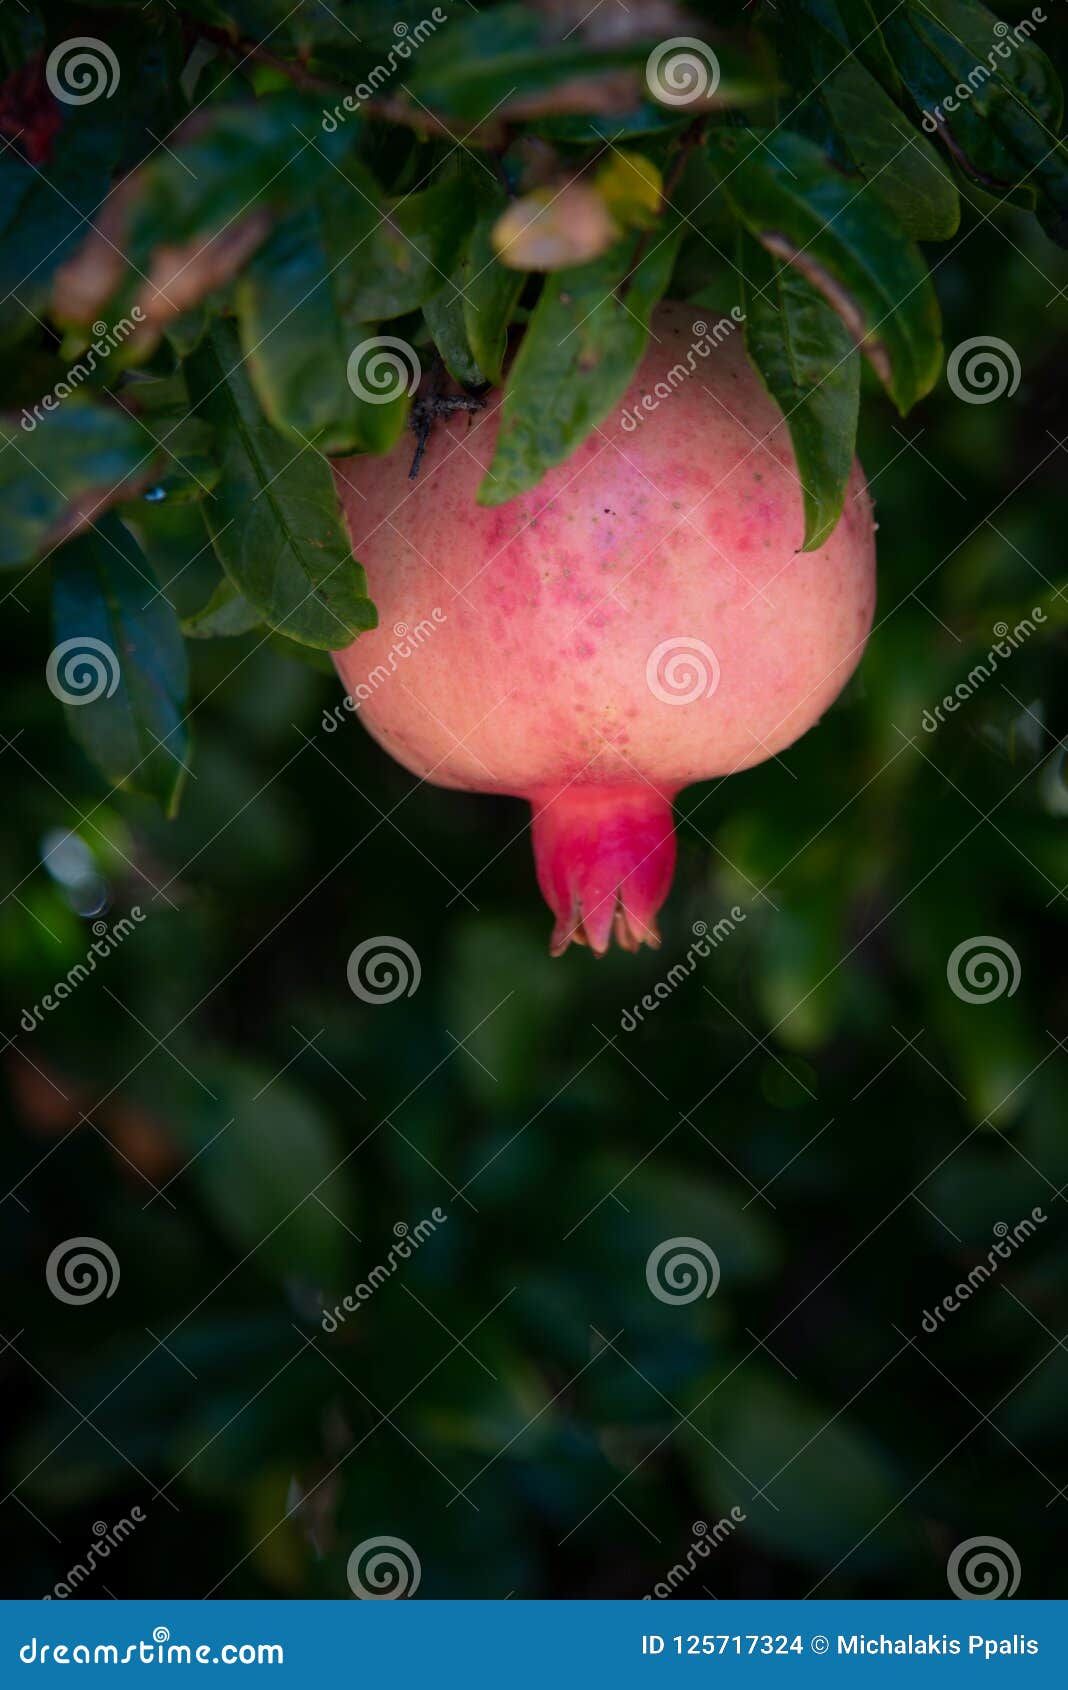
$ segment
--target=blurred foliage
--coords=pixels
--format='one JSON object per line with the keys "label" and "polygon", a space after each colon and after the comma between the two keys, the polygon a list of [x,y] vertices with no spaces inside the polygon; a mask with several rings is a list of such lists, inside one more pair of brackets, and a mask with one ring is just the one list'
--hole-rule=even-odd
{"label": "blurred foliage", "polygon": [[[1008,24],[976,0],[907,0],[879,21],[868,0],[793,0],[787,5],[668,0],[544,0],[342,1],[198,0],[20,5],[24,16],[0,32],[0,350],[6,416],[0,419],[0,564],[15,569],[64,556],[64,544],[116,505],[110,542],[128,583],[159,568],[155,529],[138,518],[138,501],[199,500],[202,519],[167,530],[169,572],[188,569],[209,541],[218,567],[192,631],[201,639],[231,632],[234,617],[315,651],[341,648],[376,622],[361,561],[352,557],[328,459],[391,449],[430,406],[477,402],[491,382],[505,382],[502,427],[479,499],[497,505],[535,486],[609,415],[638,369],[658,300],[718,291],[721,309],[746,307],[747,351],[784,414],[804,480],[805,548],[821,545],[840,518],[857,433],[862,355],[904,416],[933,388],[944,358],[937,293],[919,241],[950,240],[959,225],[961,192],[1033,211],[1052,240],[1068,246],[1068,164],[1060,80],[1040,40],[1041,6]],[[97,639],[121,655],[117,703],[77,712],[76,733],[107,778],[177,807],[189,763],[180,623],[167,595],[156,595],[144,626],[128,596],[117,618],[100,546],[77,555],[78,592],[57,592],[58,640]]]}
{"label": "blurred foliage", "polygon": [[[696,1526],[740,1508],[747,1518],[678,1588],[683,1595],[942,1595],[951,1546],[980,1532],[1006,1538],[1022,1560],[1021,1596],[1061,1595],[1059,1513],[1068,1481],[1065,1203],[1063,889],[1067,884],[1062,506],[1068,262],[1022,205],[1002,207],[962,168],[963,222],[931,264],[949,349],[978,333],[1005,341],[1021,362],[1020,386],[988,404],[967,403],[943,381],[904,424],[867,367],[861,448],[881,521],[878,625],[857,678],[815,732],[759,769],[682,795],[680,868],[659,955],[549,958],[522,805],[419,787],[351,723],[331,737],[319,728],[338,686],[255,615],[259,555],[237,534],[219,556],[245,598],[223,589],[196,499],[139,497],[137,448],[116,411],[87,485],[114,487],[143,581],[119,573],[129,551],[82,537],[58,553],[69,595],[102,568],[110,614],[170,602],[191,633],[205,602],[231,638],[190,642],[192,760],[176,820],[139,792],[112,791],[71,738],[42,672],[55,638],[48,570],[10,577],[3,618],[5,709],[0,937],[5,992],[2,1323],[8,1594],[44,1595],[134,1506],[146,1516],[79,1593],[347,1597],[347,1556],[366,1537],[401,1536],[419,1553],[423,1596],[641,1596],[684,1559]],[[205,209],[244,206],[280,156],[264,127],[222,200],[210,133],[198,189],[157,156],[135,239],[195,236]],[[274,54],[359,77],[367,57],[329,8],[235,3],[182,9],[243,39],[271,16]],[[98,102],[69,123],[65,192],[89,216],[112,172],[139,161]],[[377,932],[402,936],[422,961],[418,991],[374,1006],[348,990],[351,949]],[[478,123],[501,93],[479,55],[448,52],[419,60],[420,99]],[[3,273],[33,311],[48,308],[52,201],[31,183]],[[666,1305],[645,1281],[649,1251],[674,1236],[704,1240],[721,1263],[714,1297]],[[1022,976],[1014,994],[970,1005],[949,989],[946,960],[961,942],[985,933],[1014,948]],[[122,1268],[113,1295],[73,1306],[49,1293],[45,1267],[62,1240],[102,1238]],[[739,282],[712,225],[680,238],[671,289],[729,308]],[[1049,1220],[932,1334],[922,1320],[1036,1204]],[[507,7],[516,32],[508,74],[531,99],[576,67],[565,48],[523,35],[523,7]],[[146,125],[173,121],[172,20],[128,87]],[[437,1207],[448,1217],[331,1335],[318,1322]],[[623,1018],[733,905],[746,917],[633,1031]],[[1047,619],[932,732],[924,719],[1035,606]],[[152,728],[113,714],[112,734],[164,732],[179,672],[169,633],[156,629]],[[9,299],[21,405],[47,388],[58,353],[37,344]],[[360,131],[382,179],[413,188],[407,128]],[[30,468],[16,476],[7,541],[55,530]],[[86,478],[79,403],[67,400],[41,462]],[[210,471],[191,436],[184,467],[247,501],[239,428]],[[35,1007],[133,909],[143,917],[54,1011]],[[911,88],[919,47],[868,40],[862,68],[895,99],[894,62]],[[252,367],[234,408],[302,394],[292,369]],[[790,10],[840,41],[866,7],[807,0]],[[124,55],[161,22],[131,5],[121,19]],[[64,28],[112,30],[118,13],[70,7]],[[367,603],[360,572],[331,583],[352,617]],[[484,371],[501,359],[501,331],[467,343]],[[381,53],[395,14],[378,7],[365,52]],[[182,356],[207,356],[195,323],[181,322]],[[1061,19],[1043,26],[1043,47],[1064,63]],[[521,297],[508,276],[494,294],[506,321]],[[753,195],[797,191],[770,169]],[[554,309],[551,277],[527,334]],[[245,301],[274,284],[267,259]]]}

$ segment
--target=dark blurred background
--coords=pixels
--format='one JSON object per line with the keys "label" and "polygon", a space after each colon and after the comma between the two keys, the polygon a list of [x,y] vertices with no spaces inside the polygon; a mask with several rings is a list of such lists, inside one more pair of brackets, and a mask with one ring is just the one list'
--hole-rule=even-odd
{"label": "dark blurred background", "polygon": [[[421,1597],[832,1595],[944,1596],[951,1551],[974,1536],[1002,1538],[1019,1563],[1021,1596],[1064,1596],[1062,1542],[1068,1505],[1064,910],[1068,868],[1064,658],[1067,261],[1029,221],[971,196],[961,236],[932,255],[950,348],[978,333],[1005,341],[1020,361],[1019,388],[988,404],[959,399],[945,384],[903,424],[871,384],[861,444],[881,523],[878,623],[858,676],[818,728],[776,762],[681,798],[681,862],[659,954],[549,957],[522,806],[418,786],[350,721],[331,737],[320,726],[337,681],[248,638],[196,648],[193,772],[177,822],[105,789],[72,741],[43,675],[52,640],[41,568],[5,597],[0,950],[4,964],[2,1378],[5,1596],[59,1594],[95,1543],[109,1550],[74,1579],[79,1596],[348,1596],[348,1556],[365,1540],[398,1537],[419,1557]],[[345,966],[355,945],[376,934],[402,938],[422,965],[415,995],[369,1004],[349,990]],[[720,1263],[715,1295],[663,1302],[646,1281],[649,1252],[680,1237],[700,1240]],[[1019,988],[970,1003],[952,991],[946,966],[957,945],[983,935],[1016,953]],[[68,1240],[103,1241],[110,1292],[66,1302],[49,1290],[48,1258]],[[1036,605],[1047,617],[933,733],[923,718]],[[746,918],[630,1032],[623,1016],[735,904]],[[145,508],[141,534],[162,582],[185,562],[195,509]],[[332,1334],[319,1319],[436,1210],[446,1217]],[[52,1014],[32,1009],[134,905],[144,916]],[[1007,1254],[955,1311],[922,1323],[1009,1229]],[[204,558],[167,587],[183,612],[202,603],[215,574]]]}

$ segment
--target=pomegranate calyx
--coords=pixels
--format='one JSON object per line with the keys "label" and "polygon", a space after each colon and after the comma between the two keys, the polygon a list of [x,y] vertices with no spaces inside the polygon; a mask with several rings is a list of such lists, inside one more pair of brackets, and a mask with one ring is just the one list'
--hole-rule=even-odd
{"label": "pomegranate calyx", "polygon": [[552,792],[534,795],[533,845],[539,885],[556,918],[550,945],[551,954],[558,957],[572,943],[588,947],[597,957],[606,953],[613,939],[623,950],[634,952],[643,943],[655,948],[661,940],[655,917],[670,888],[675,862],[675,839],[670,794],[640,784],[626,787],[575,783]]}

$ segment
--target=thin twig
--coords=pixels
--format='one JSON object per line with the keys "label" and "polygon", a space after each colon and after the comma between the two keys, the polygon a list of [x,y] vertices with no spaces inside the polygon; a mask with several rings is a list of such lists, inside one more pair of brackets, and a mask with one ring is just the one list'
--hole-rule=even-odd
{"label": "thin twig", "polygon": [[[708,118],[703,114],[689,126],[681,138],[679,146],[664,177],[661,198],[666,209],[691,155],[703,137]],[[646,252],[656,226],[643,231],[638,241],[629,269],[616,290],[619,297],[624,297]]]}

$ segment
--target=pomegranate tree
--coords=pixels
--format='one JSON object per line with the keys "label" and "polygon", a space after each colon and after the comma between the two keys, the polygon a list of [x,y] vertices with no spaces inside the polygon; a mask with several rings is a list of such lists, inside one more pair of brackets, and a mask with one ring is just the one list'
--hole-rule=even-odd
{"label": "pomegranate tree", "polygon": [[[574,941],[602,955],[613,938],[626,949],[659,942],[656,915],[670,888],[675,858],[672,800],[690,782],[728,775],[774,755],[814,724],[840,691],[861,657],[874,611],[874,546],[871,504],[859,464],[854,464],[842,519],[825,545],[804,553],[801,487],[784,420],[747,362],[740,333],[713,347],[695,336],[693,307],[665,303],[655,314],[649,349],[620,408],[535,489],[493,509],[476,503],[476,492],[491,462],[500,418],[499,395],[480,414],[453,416],[436,430],[417,479],[410,479],[411,445],[402,444],[386,457],[346,459],[335,471],[356,554],[365,562],[381,625],[334,655],[342,680],[374,738],[413,774],[442,786],[525,797],[533,808],[532,838],[539,884],[556,918],[550,948],[557,955]],[[402,663],[397,662],[395,625],[415,625],[436,610],[435,631]]]}
{"label": "pomegranate tree", "polygon": [[[338,650],[347,680],[378,669],[392,623],[439,599],[444,626],[397,683],[362,702],[371,731],[425,778],[531,798],[540,878],[559,919],[554,944],[649,940],[670,870],[668,806],[682,783],[749,764],[809,726],[851,668],[870,612],[869,521],[854,454],[862,357],[902,417],[933,390],[943,366],[941,307],[924,250],[957,234],[963,178],[1068,247],[1068,161],[1060,86],[1031,16],[1003,25],[977,0],[907,0],[877,20],[864,0],[730,7],[526,0],[429,9],[415,21],[354,0],[360,27],[342,26],[330,6],[292,6],[280,20],[271,0],[135,8],[103,0],[99,32],[86,37],[63,6],[0,43],[0,121],[11,208],[48,204],[28,238],[12,214],[0,325],[9,401],[0,423],[0,568],[49,569],[54,634],[40,665],[79,745],[111,786],[178,808],[190,765],[189,641],[255,636],[279,655]],[[1013,396],[1023,373],[1015,346],[956,311],[945,382],[962,404]],[[437,400],[460,407],[497,388],[505,397],[440,425],[421,478],[408,484],[407,428]],[[693,321],[683,306],[659,306],[717,294],[743,331],[679,364]],[[150,126],[140,97],[147,63],[160,68]],[[980,67],[981,100],[951,97]],[[381,385],[382,353],[395,355],[397,381]]]}

